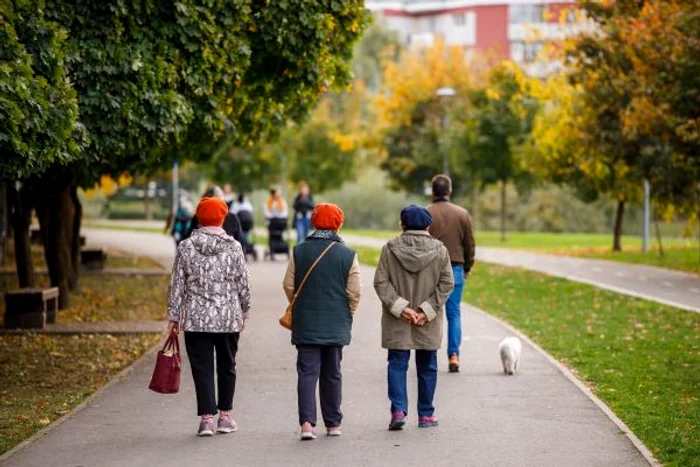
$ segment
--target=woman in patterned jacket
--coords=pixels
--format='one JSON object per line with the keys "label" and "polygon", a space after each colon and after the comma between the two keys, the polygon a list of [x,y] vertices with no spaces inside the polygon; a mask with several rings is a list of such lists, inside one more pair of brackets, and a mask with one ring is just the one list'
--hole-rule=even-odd
{"label": "woman in patterned jacket", "polygon": [[[201,417],[198,436],[212,436],[215,430],[219,433],[229,433],[237,430],[237,425],[231,415],[236,379],[236,357],[239,335],[243,330],[250,311],[250,279],[246,261],[240,243],[228,235],[221,226],[228,212],[225,202],[217,198],[203,198],[195,211],[201,227],[179,245],[170,283],[168,309],[169,330],[179,332],[180,328],[184,331],[186,348],[192,371],[197,399],[198,413]],[[218,404],[215,392],[215,351],[216,355],[216,385],[218,389]],[[214,425],[214,417],[218,410],[220,414],[216,429]]]}

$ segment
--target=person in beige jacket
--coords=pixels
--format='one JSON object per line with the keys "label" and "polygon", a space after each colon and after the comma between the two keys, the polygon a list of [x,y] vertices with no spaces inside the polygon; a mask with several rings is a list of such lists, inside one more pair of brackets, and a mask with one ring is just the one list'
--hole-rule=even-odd
{"label": "person in beige jacket", "polygon": [[437,350],[441,347],[444,317],[443,307],[453,288],[454,283],[449,254],[443,243],[431,236],[427,230],[433,221],[427,209],[412,205],[403,209],[401,213],[402,234],[386,244],[382,250],[374,280],[374,286],[383,306],[382,320],[382,346],[388,350],[388,395],[391,402],[391,415],[390,430],[401,430],[405,424],[408,407],[406,379],[411,350],[415,350],[418,379],[418,405],[419,427],[437,426],[438,421],[434,414],[433,400],[437,382]]}

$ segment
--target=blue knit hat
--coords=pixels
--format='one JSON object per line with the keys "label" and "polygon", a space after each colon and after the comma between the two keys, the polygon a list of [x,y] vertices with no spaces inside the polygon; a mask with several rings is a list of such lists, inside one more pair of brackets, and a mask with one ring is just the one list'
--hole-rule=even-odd
{"label": "blue knit hat", "polygon": [[432,223],[432,217],[430,213],[427,209],[414,205],[410,205],[410,206],[403,208],[400,216],[401,222],[405,230],[426,230]]}

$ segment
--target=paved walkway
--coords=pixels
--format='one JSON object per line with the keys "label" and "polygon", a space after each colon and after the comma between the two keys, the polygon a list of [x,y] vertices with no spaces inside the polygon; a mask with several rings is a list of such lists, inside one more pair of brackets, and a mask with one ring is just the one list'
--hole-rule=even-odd
{"label": "paved walkway", "polygon": [[[524,268],[592,285],[601,288],[632,296],[646,299],[700,313],[700,276],[661,268],[611,261],[560,256],[512,249],[477,246],[476,256],[479,261]],[[384,240],[355,236],[345,236],[346,241],[350,244],[382,248]]]}
{"label": "paved walkway", "polygon": [[[194,436],[197,424],[193,386],[186,361],[183,369],[182,390],[178,395],[158,395],[147,389],[154,359],[141,361],[129,376],[111,386],[82,411],[5,461],[4,467],[48,465],[67,466],[196,466],[203,465],[284,466],[500,466],[568,466],[644,466],[648,463],[610,420],[580,390],[560,373],[545,357],[526,344],[523,350],[522,372],[513,377],[503,376],[497,351],[498,342],[510,332],[486,314],[465,307],[464,373],[454,375],[446,374],[446,356],[440,351],[440,372],[436,404],[441,426],[434,429],[417,429],[414,413],[404,432],[387,432],[389,413],[386,395],[386,353],[380,347],[380,305],[372,289],[373,270],[363,267],[364,296],[354,324],[353,343],[344,351],[344,437],[335,440],[323,436],[315,442],[298,442],[296,411],[295,351],[289,342],[289,333],[276,323],[285,308],[282,290],[283,262],[252,264],[253,290],[253,317],[241,340],[234,414],[241,427],[238,433],[200,440]],[[411,373],[409,390],[412,401],[416,399],[415,378]],[[110,242],[131,241],[134,237],[114,235]],[[148,245],[135,245],[140,250]]]}

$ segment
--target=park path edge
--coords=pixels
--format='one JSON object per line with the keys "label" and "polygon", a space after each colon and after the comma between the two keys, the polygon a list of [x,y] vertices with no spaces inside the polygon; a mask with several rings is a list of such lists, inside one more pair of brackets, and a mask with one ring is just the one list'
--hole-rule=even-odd
{"label": "park path edge", "polygon": [[574,375],[572,371],[547,352],[526,335],[512,325],[501,319],[481,309],[464,302],[462,302],[462,308],[467,308],[490,319],[495,321],[531,346],[534,350],[540,354],[554,366],[572,383],[594,403],[618,428],[630,441],[649,464],[652,467],[663,467],[663,465],[657,460],[649,449],[634,433],[602,400],[598,398],[588,386]]}

